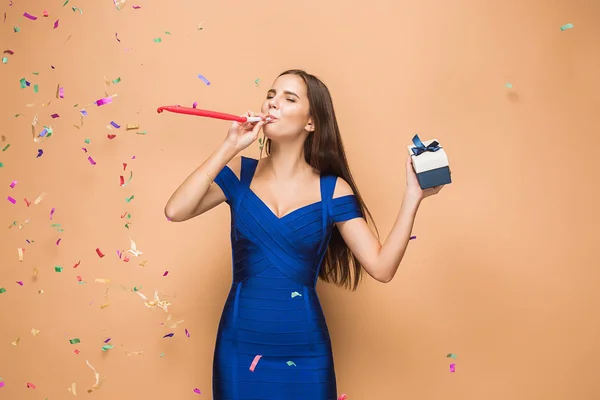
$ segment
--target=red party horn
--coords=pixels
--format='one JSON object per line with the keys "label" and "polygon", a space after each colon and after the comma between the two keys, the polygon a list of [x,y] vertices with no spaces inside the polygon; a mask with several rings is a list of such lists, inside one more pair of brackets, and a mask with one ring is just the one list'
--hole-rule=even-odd
{"label": "red party horn", "polygon": [[260,117],[250,117],[236,116],[236,115],[201,109],[178,106],[165,106],[157,108],[157,113],[162,113],[163,111],[167,111],[175,113],[199,116],[212,118],[224,120],[235,121],[240,123],[249,122],[258,122],[263,119]]}

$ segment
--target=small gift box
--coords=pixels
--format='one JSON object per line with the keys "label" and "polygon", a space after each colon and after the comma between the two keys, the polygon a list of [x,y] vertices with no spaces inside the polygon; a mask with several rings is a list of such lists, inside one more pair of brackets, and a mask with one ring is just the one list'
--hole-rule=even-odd
{"label": "small gift box", "polygon": [[419,184],[421,189],[425,189],[437,186],[451,183],[451,173],[449,168],[449,164],[447,156],[444,150],[439,144],[437,140],[431,140],[423,143],[416,134],[412,139],[414,146],[408,146],[408,151],[412,159],[412,163],[416,173]]}

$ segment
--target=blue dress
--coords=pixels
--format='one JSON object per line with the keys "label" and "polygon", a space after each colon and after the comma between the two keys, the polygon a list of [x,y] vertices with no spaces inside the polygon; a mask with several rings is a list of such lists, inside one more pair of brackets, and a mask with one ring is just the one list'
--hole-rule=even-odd
{"label": "blue dress", "polygon": [[[231,231],[233,282],[222,313],[217,335],[213,367],[213,400],[333,400],[337,398],[336,379],[329,333],[316,291],[318,272],[329,242],[334,223],[363,216],[354,194],[332,199],[337,177],[320,175],[321,201],[301,207],[279,219],[249,187],[258,162],[256,159],[242,157],[240,180],[226,165],[214,180],[224,192],[231,211]],[[257,354],[262,356],[252,372],[250,367]]]}

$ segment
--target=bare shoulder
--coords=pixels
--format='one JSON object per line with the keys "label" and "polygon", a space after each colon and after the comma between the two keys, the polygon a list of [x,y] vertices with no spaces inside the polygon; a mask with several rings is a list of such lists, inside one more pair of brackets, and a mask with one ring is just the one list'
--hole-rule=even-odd
{"label": "bare shoulder", "polygon": [[342,178],[341,177],[337,177],[337,178],[333,195],[333,198],[336,198],[354,194],[353,190],[349,184]]}
{"label": "bare shoulder", "polygon": [[236,156],[233,158],[226,164],[236,176],[240,181],[241,172],[241,169],[242,157],[240,156]]}

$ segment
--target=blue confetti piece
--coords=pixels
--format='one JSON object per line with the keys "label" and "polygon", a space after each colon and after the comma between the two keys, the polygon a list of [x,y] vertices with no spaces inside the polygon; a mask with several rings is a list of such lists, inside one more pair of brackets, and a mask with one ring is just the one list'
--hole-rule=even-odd
{"label": "blue confetti piece", "polygon": [[198,78],[202,80],[202,81],[206,83],[207,86],[211,84],[210,83],[207,78],[206,79],[203,75],[199,74],[198,73]]}
{"label": "blue confetti piece", "polygon": [[121,127],[119,125],[113,121],[111,121],[110,124],[114,127],[118,129],[119,128]]}
{"label": "blue confetti piece", "polygon": [[44,137],[48,132],[47,128],[44,128],[39,135],[40,137]]}
{"label": "blue confetti piece", "polygon": [[87,116],[88,114],[86,110],[81,110],[80,112],[83,116]]}
{"label": "blue confetti piece", "polygon": [[42,149],[38,149],[38,154],[36,158],[38,158],[42,156],[43,155],[43,151]]}
{"label": "blue confetti piece", "polygon": [[168,333],[170,334],[166,334],[166,335],[162,337],[164,338],[169,337],[173,337],[174,335],[174,333]]}

